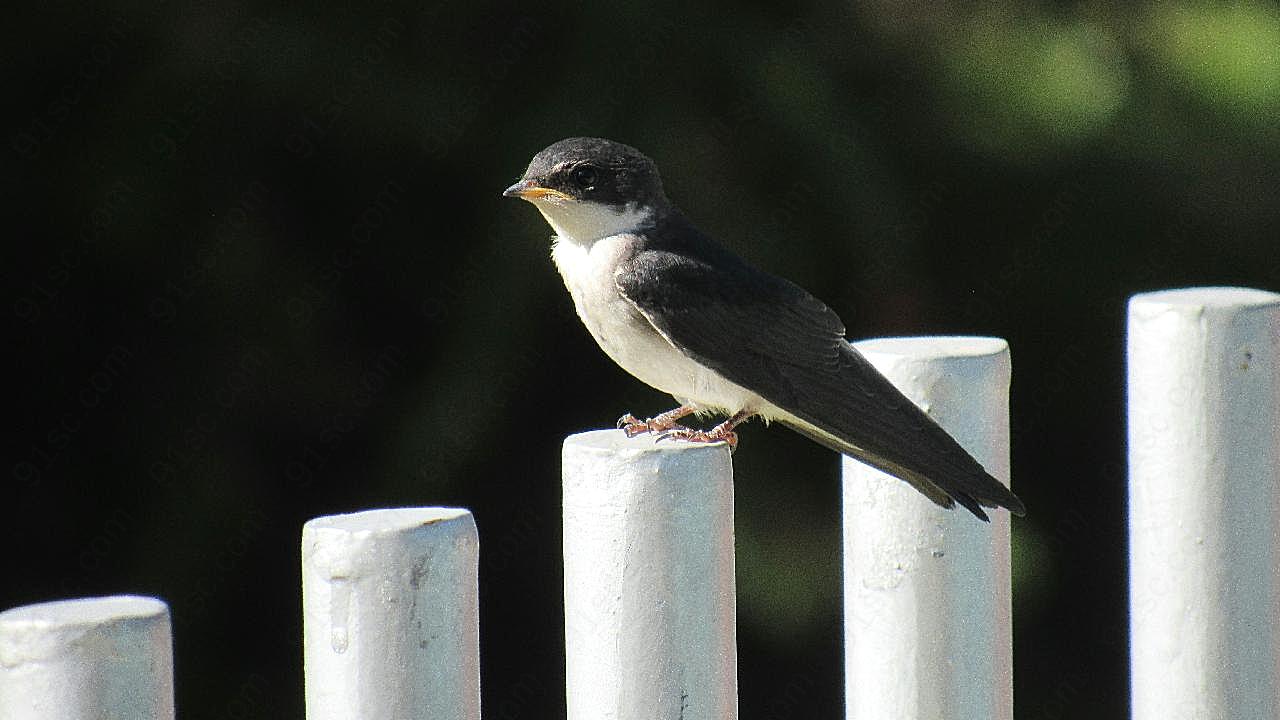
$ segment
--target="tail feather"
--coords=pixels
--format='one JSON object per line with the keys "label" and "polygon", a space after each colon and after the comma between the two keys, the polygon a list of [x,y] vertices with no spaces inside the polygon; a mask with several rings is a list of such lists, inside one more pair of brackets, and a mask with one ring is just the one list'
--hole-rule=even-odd
{"label": "tail feather", "polygon": [[1010,492],[1003,498],[979,498],[959,490],[944,490],[925,476],[898,464],[876,457],[853,445],[798,419],[780,419],[779,421],[793,430],[828,448],[857,460],[903,480],[935,504],[945,509],[953,509],[957,503],[981,520],[990,521],[983,507],[1003,507],[1020,516],[1025,514],[1025,508],[1019,499]]}
{"label": "tail feather", "polygon": [[810,373],[795,386],[809,391],[797,394],[785,409],[793,418],[779,420],[821,444],[903,479],[937,504],[949,508],[958,503],[981,519],[988,519],[982,507],[1003,507],[1017,515],[1025,515],[1025,505],[1003,484],[987,472],[953,437],[906,397],[847,343],[840,354],[838,368],[829,374]]}

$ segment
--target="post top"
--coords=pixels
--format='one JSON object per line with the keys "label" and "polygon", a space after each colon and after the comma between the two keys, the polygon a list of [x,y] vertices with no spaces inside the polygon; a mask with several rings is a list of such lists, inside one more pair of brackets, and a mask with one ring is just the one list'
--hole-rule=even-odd
{"label": "post top", "polygon": [[897,356],[905,356],[921,360],[963,357],[983,357],[999,355],[1008,351],[1008,342],[1002,338],[981,336],[913,336],[909,337],[897,337],[875,338],[858,341],[852,343],[857,350],[865,354],[873,354]]}
{"label": "post top", "polygon": [[1129,302],[1131,311],[1141,308],[1164,309],[1233,308],[1251,308],[1280,305],[1280,294],[1258,289],[1235,287],[1191,287],[1193,288],[1170,289],[1136,294],[1131,297]]}
{"label": "post top", "polygon": [[566,437],[564,444],[566,450],[570,449],[608,454],[627,453],[647,453],[651,452],[666,453],[682,452],[704,448],[727,449],[727,444],[723,442],[707,443],[693,443],[676,440],[658,440],[655,434],[645,434],[630,438],[621,430],[613,429],[604,429],[581,432]]}
{"label": "post top", "polygon": [[344,514],[340,514],[317,517],[307,522],[303,527],[306,532],[328,529],[354,533],[365,532],[399,532],[421,526],[431,525],[463,518],[470,518],[471,512],[464,508],[436,507],[419,507],[415,508],[400,508],[376,509]]}
{"label": "post top", "polygon": [[70,599],[38,603],[13,608],[0,613],[0,628],[33,627],[94,626],[113,621],[162,617],[168,614],[167,603],[153,597],[125,595],[99,597]]}

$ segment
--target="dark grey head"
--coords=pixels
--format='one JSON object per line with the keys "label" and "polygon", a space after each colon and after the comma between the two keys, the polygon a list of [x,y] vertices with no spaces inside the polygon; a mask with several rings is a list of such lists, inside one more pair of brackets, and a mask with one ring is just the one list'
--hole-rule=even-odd
{"label": "dark grey head", "polygon": [[620,209],[626,206],[657,207],[667,204],[659,174],[652,160],[631,146],[601,138],[578,137],[564,139],[549,146],[535,156],[520,181],[506,190],[503,194],[533,201],[545,199],[566,202],[584,202],[597,203]]}

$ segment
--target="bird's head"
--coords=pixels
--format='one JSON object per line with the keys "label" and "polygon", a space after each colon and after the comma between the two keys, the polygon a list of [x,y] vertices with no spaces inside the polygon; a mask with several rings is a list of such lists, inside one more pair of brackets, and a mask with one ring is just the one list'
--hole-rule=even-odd
{"label": "bird's head", "polygon": [[503,195],[524,199],[535,204],[560,238],[584,242],[637,228],[653,216],[654,211],[668,204],[656,166],[651,159],[628,145],[598,138],[568,138],[545,148],[534,157],[521,179],[506,190]]}

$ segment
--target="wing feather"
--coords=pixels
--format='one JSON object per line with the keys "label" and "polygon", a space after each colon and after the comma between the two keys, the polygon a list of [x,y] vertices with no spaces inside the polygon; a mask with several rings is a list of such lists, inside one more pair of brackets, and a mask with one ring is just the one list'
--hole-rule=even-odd
{"label": "wing feather", "polygon": [[1004,507],[1020,515],[1025,510],[1018,498],[994,478],[942,428],[901,393],[846,341],[844,325],[832,310],[797,285],[755,269],[705,237],[693,246],[658,245],[641,251],[620,266],[615,278],[619,291],[679,350],[734,382],[749,389],[801,421],[786,423],[818,442],[906,480],[937,504],[950,508],[955,500],[984,520],[983,507]]}

